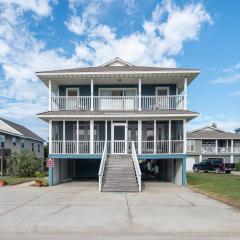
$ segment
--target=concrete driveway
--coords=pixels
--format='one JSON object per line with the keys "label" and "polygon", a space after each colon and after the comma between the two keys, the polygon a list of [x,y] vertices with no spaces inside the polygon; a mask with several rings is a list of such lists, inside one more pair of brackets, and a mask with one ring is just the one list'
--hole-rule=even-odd
{"label": "concrete driveway", "polygon": [[0,188],[0,239],[6,240],[11,239],[42,239],[60,240],[65,239],[105,239],[195,239],[240,239],[240,211],[236,209],[208,198],[200,194],[195,193],[188,188],[178,187],[170,183],[149,182],[145,183],[145,190],[141,193],[99,193],[97,190],[97,182],[72,182],[47,188],[37,188],[29,186],[26,184],[17,186]]}

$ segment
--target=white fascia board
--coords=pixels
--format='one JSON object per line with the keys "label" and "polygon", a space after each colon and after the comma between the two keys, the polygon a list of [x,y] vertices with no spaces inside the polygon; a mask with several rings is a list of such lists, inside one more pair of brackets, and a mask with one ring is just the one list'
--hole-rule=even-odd
{"label": "white fascia board", "polygon": [[11,132],[10,132],[0,129],[0,135],[1,133],[13,136],[21,137],[24,138],[24,135]]}
{"label": "white fascia board", "polygon": [[137,75],[144,74],[162,74],[169,73],[167,74],[174,73],[185,73],[185,74],[189,73],[193,73],[197,74],[200,73],[200,70],[178,70],[176,71],[123,71],[115,72],[117,71],[99,72],[70,72],[52,73],[36,73],[37,76],[52,76],[57,75],[55,76],[64,75],[111,75],[128,74],[139,74]]}

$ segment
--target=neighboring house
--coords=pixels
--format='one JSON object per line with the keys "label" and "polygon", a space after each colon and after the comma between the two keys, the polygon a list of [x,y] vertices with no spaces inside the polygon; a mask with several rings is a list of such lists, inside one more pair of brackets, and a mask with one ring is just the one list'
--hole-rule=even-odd
{"label": "neighboring house", "polygon": [[151,67],[135,66],[120,59],[116,58],[111,61],[100,66],[71,69],[37,72],[38,78],[49,88],[49,111],[37,115],[49,124],[49,158],[55,159],[55,167],[49,169],[49,184],[53,185],[67,180],[93,176],[97,177],[100,166],[99,189],[108,191],[115,190],[132,190],[137,177],[137,185],[140,189],[141,182],[138,167],[138,159],[141,163],[150,160],[146,169],[142,167],[143,173],[152,174],[151,169],[154,165],[155,173],[161,179],[170,181],[180,185],[186,185],[186,125],[188,121],[196,117],[198,113],[187,110],[187,87],[201,71],[192,69]]}
{"label": "neighboring house", "polygon": [[187,170],[192,170],[193,163],[198,163],[205,159],[210,158],[220,157],[224,159],[228,163],[236,163],[240,161],[240,134],[229,132],[223,130],[218,128],[214,123],[212,126],[206,126],[188,133],[187,136]]}
{"label": "neighboring house", "polygon": [[236,134],[240,134],[240,128],[238,128],[234,130]]}
{"label": "neighboring house", "polygon": [[17,124],[5,119],[1,118],[0,119],[0,173],[3,174],[5,170],[7,157],[10,157],[11,153],[16,152],[26,151],[35,152],[39,159],[44,159],[44,140],[31,131],[25,127],[21,125]]}

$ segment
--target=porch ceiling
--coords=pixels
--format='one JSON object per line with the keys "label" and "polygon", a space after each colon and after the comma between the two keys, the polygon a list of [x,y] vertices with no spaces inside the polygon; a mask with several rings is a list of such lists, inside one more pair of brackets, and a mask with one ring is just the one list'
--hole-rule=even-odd
{"label": "porch ceiling", "polygon": [[157,120],[180,119],[178,120],[185,119],[188,121],[198,116],[199,113],[186,110],[161,110],[157,111],[131,111],[120,112],[90,111],[52,111],[40,113],[39,112],[38,117],[45,121],[57,119],[55,120],[63,120],[67,119],[72,120],[91,120],[89,119],[96,120]]}
{"label": "porch ceiling", "polygon": [[52,81],[52,87],[60,85],[71,85],[90,84],[90,80],[93,79],[95,84],[138,84],[138,79],[141,78],[142,80],[142,84],[177,84],[178,88],[182,91],[184,87],[184,83],[183,79],[186,78],[188,79],[188,84],[190,84],[193,79],[197,77],[200,72],[199,70],[181,70],[177,71],[165,71],[153,72],[149,71],[141,72],[101,72],[89,73],[79,72],[81,73],[76,72],[56,73],[37,73],[37,75],[42,82],[48,87],[48,80],[51,79]]}

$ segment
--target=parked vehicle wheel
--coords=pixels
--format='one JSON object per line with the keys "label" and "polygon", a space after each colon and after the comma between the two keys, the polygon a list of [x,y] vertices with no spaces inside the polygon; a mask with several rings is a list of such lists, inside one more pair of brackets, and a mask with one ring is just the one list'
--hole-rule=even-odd
{"label": "parked vehicle wheel", "polygon": [[215,170],[215,174],[217,174],[221,173],[221,169],[220,168],[216,168]]}
{"label": "parked vehicle wheel", "polygon": [[231,172],[231,170],[226,170],[225,172],[226,174],[230,174]]}
{"label": "parked vehicle wheel", "polygon": [[193,170],[195,172],[199,172],[199,171],[198,167],[194,167]]}

